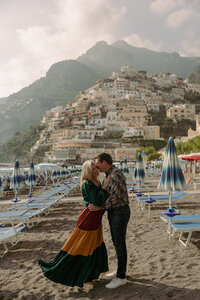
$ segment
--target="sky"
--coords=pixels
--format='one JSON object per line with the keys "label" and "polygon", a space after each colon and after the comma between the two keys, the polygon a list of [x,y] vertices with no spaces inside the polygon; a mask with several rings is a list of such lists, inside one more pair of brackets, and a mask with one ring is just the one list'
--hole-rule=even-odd
{"label": "sky", "polygon": [[51,65],[59,61],[70,59],[76,59],[99,41],[105,40],[109,45],[118,40],[124,40],[135,47],[141,47],[160,52],[177,52],[182,56],[192,57],[193,56],[200,57],[200,0],[0,0],[0,97],[6,97],[39,79],[45,75]]}

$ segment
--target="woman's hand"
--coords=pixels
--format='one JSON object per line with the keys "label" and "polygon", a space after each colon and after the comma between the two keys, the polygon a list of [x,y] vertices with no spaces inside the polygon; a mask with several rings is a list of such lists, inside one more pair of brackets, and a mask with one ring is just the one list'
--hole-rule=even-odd
{"label": "woman's hand", "polygon": [[102,189],[106,190],[107,187],[110,181],[110,178],[106,178],[103,182],[102,187]]}
{"label": "woman's hand", "polygon": [[100,210],[100,207],[94,205],[90,203],[88,206],[89,210],[92,211],[96,211]]}

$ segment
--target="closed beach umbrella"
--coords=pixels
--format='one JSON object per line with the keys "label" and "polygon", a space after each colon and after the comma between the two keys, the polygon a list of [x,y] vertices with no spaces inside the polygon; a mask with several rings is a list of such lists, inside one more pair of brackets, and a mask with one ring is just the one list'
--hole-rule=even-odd
{"label": "closed beach umbrella", "polygon": [[66,165],[65,168],[66,178],[69,174],[68,167]]}
{"label": "closed beach umbrella", "polygon": [[66,176],[66,170],[64,165],[63,164],[61,171],[61,177],[63,181],[65,180]]}
{"label": "closed beach umbrella", "polygon": [[157,189],[161,189],[169,192],[169,207],[171,210],[172,206],[172,191],[181,191],[186,190],[186,184],[184,176],[179,162],[174,141],[172,137],[170,137],[168,141],[168,144],[165,153],[163,163],[162,171],[160,181]]}
{"label": "closed beach umbrella", "polygon": [[15,199],[12,201],[17,202],[19,201],[19,190],[24,186],[23,179],[20,168],[18,160],[16,160],[14,168],[13,175],[12,177],[10,186],[15,190]]}
{"label": "closed beach umbrella", "polygon": [[124,160],[123,167],[123,172],[124,174],[128,174],[129,172],[127,161],[126,157]]}
{"label": "closed beach umbrella", "polygon": [[0,194],[3,192],[2,181],[0,176]]}
{"label": "closed beach umbrella", "polygon": [[51,177],[52,182],[53,180],[53,186],[55,186],[55,179],[57,179],[57,174],[56,170],[52,170]]}
{"label": "closed beach umbrella", "polygon": [[58,186],[59,185],[59,181],[61,178],[61,174],[60,169],[57,169],[56,171],[57,185]]}
{"label": "closed beach umbrella", "polygon": [[28,176],[28,180],[27,182],[29,186],[29,195],[27,196],[32,197],[32,189],[33,187],[36,183],[36,177],[34,169],[34,165],[33,162],[31,162]]}
{"label": "closed beach umbrella", "polygon": [[141,153],[138,153],[137,161],[136,162],[136,166],[134,174],[134,179],[138,181],[139,183],[139,187],[144,184],[145,175],[145,171],[144,170],[142,158]]}

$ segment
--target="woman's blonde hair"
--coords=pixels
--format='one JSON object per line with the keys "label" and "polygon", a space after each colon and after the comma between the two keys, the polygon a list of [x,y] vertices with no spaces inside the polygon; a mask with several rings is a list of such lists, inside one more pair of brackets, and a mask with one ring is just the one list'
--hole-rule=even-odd
{"label": "woman's blonde hair", "polygon": [[92,164],[94,164],[94,161],[92,160],[88,160],[84,162],[82,166],[82,170],[80,182],[80,186],[81,186],[85,179],[86,180],[92,180]]}

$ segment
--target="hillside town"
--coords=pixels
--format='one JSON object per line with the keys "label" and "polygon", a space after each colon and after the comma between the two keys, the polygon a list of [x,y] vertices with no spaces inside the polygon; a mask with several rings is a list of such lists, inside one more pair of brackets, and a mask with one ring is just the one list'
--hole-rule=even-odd
{"label": "hillside town", "polygon": [[160,106],[165,106],[166,110],[166,116],[175,120],[179,120],[188,119],[196,122],[196,130],[188,129],[188,139],[200,134],[200,119],[197,105],[190,105],[185,99],[185,93],[189,91],[200,93],[200,86],[188,83],[174,74],[162,73],[153,75],[149,75],[144,71],[140,71],[136,72],[131,66],[124,65],[119,72],[115,72],[108,78],[98,80],[95,85],[86,90],[79,93],[74,100],[65,107],[56,107],[45,113],[41,122],[45,124],[45,128],[42,132],[40,138],[31,150],[32,155],[39,149],[48,146],[48,151],[45,152],[45,159],[54,162],[79,162],[81,163],[87,159],[94,159],[97,153],[106,152],[111,154],[115,161],[122,161],[125,159],[134,160],[138,146],[136,143],[130,143],[131,139],[141,138],[145,140],[157,140],[161,139],[159,126],[151,124],[152,117],[150,112],[155,111],[159,112]]}

